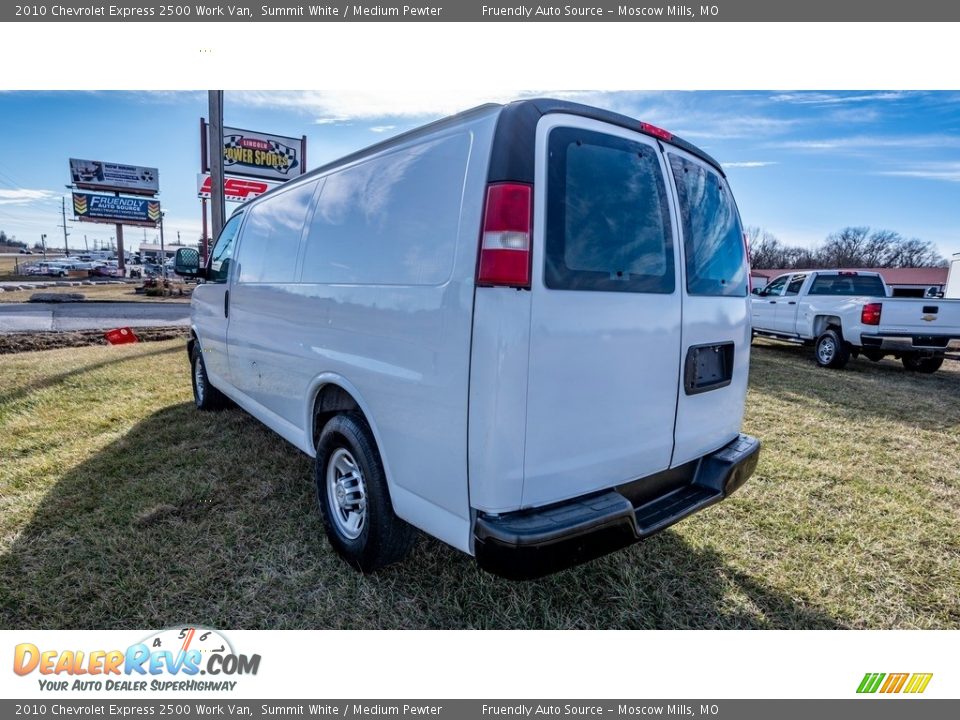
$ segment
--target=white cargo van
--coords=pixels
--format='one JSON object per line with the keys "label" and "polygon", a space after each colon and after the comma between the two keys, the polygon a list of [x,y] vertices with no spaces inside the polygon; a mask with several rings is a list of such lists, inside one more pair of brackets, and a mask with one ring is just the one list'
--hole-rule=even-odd
{"label": "white cargo van", "polygon": [[176,271],[206,280],[193,292],[191,354],[196,405],[207,410],[229,398],[316,461],[316,493],[330,542],[349,563],[366,572],[398,560],[410,549],[414,526],[477,558],[482,567],[510,578],[534,577],[590,559],[658,532],[739,489],[756,467],[760,442],[740,433],[747,383],[751,333],[746,250],[738,212],[722,170],[708,155],[664,130],[603,110],[550,99],[478,108],[407,133],[319,168],[242,206],[227,222],[202,269],[195,250],[178,249]]}

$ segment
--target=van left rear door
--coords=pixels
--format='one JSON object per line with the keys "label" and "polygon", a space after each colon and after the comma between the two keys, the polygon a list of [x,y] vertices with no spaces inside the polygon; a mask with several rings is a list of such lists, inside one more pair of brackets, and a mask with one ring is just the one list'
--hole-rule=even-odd
{"label": "van left rear door", "polygon": [[523,506],[534,506],[571,498],[668,469],[672,453],[681,341],[681,301],[677,271],[679,255],[664,162],[655,138],[579,116],[550,115],[541,119],[537,134],[537,178],[535,184],[533,263]]}

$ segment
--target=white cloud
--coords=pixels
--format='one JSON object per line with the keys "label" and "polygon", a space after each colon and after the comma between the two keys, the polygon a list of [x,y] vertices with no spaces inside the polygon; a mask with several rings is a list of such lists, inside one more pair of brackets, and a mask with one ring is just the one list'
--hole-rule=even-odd
{"label": "white cloud", "polygon": [[59,194],[49,190],[27,189],[19,188],[21,189],[0,189],[0,205],[25,205],[54,198],[59,196]]}
{"label": "white cloud", "polygon": [[307,91],[230,91],[227,101],[253,107],[281,108],[316,115],[315,123],[327,124],[358,120],[378,119],[387,117],[408,118],[449,115],[486,103],[505,103],[519,98],[545,96],[568,99],[584,99],[596,93],[519,90],[492,90],[459,88],[454,90],[406,89]]}
{"label": "white cloud", "polygon": [[396,125],[380,125],[374,126],[369,128],[370,131],[376,133],[382,133],[387,132],[396,128]]}
{"label": "white cloud", "polygon": [[881,171],[877,174],[885,176],[903,177],[923,179],[956,183],[960,183],[960,162],[935,162],[926,163],[902,169],[885,171]]}
{"label": "white cloud", "polygon": [[897,136],[867,136],[863,135],[846,137],[776,142],[772,146],[784,149],[822,151],[827,150],[854,150],[892,148],[955,148],[960,147],[960,136],[931,134],[931,135]]}
{"label": "white cloud", "polygon": [[724,168],[760,168],[778,164],[776,161],[738,161],[736,162],[723,162],[721,163]]}
{"label": "white cloud", "polygon": [[883,92],[851,93],[843,94],[816,92],[783,93],[771,96],[770,100],[776,102],[783,102],[795,104],[828,105],[835,105],[881,101],[893,101],[905,98],[908,93],[896,91],[885,91]]}

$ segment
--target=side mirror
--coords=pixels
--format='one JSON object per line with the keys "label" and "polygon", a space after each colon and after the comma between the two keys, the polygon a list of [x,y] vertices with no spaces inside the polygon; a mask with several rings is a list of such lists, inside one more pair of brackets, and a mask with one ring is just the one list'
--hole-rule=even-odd
{"label": "side mirror", "polygon": [[201,278],[205,277],[205,268],[200,268],[200,256],[198,250],[191,248],[179,248],[176,252],[174,263],[174,271],[177,275],[186,277]]}
{"label": "side mirror", "polygon": [[760,296],[762,295],[762,288],[756,287],[754,287],[751,292],[755,295]]}

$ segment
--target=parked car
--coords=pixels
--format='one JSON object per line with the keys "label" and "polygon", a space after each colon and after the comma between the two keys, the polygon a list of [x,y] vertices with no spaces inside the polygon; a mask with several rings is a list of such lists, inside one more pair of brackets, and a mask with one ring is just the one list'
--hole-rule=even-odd
{"label": "parked car", "polygon": [[475,557],[483,568],[513,578],[539,576],[633,543],[727,497],[747,480],[757,463],[760,442],[741,433],[750,353],[748,266],[738,211],[721,166],[698,148],[661,129],[603,110],[552,99],[482,107],[414,130],[319,168],[240,207],[225,224],[203,269],[193,248],[177,250],[177,273],[207,280],[193,291],[190,351],[196,407],[213,410],[228,398],[315,459],[316,492],[328,539],[350,565],[369,572],[406,556],[416,527]]}
{"label": "parked car", "polygon": [[960,349],[960,301],[923,298],[893,298],[879,273],[864,271],[825,270],[821,271],[788,273],[777,277],[762,289],[754,291],[752,306],[753,331],[755,335],[790,342],[813,345],[815,362],[824,367],[843,368],[851,356],[863,355],[876,362],[888,356],[899,358],[907,370],[930,373],[940,369],[947,350]]}
{"label": "parked car", "polygon": [[41,262],[36,266],[37,270],[36,274],[55,277],[65,277],[69,271],[68,267],[58,262]]}

